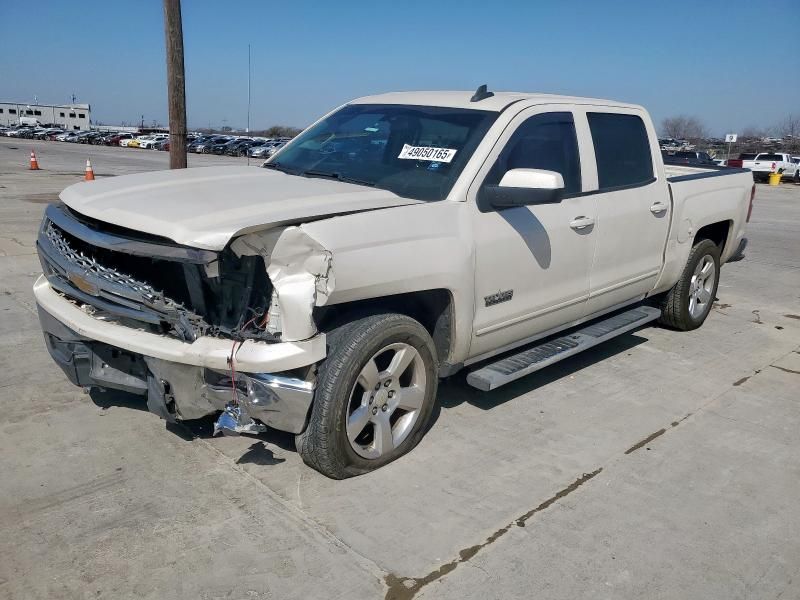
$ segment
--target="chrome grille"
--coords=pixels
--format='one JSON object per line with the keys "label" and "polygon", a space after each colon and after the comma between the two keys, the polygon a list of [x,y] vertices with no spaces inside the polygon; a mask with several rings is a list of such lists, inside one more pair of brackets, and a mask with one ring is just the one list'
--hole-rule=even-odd
{"label": "chrome grille", "polygon": [[102,279],[137,293],[152,301],[161,296],[152,286],[111,268],[105,267],[89,256],[72,248],[68,241],[61,234],[51,220],[47,222],[45,232],[46,236],[56,250],[71,264]]}
{"label": "chrome grille", "polygon": [[41,230],[38,244],[40,257],[45,273],[53,287],[78,301],[92,306],[104,313],[119,317],[137,320],[156,326],[170,325],[169,331],[184,341],[192,341],[209,330],[209,326],[203,318],[147,283],[120,271],[102,264],[94,257],[81,250],[77,250],[56,224],[46,218]]}

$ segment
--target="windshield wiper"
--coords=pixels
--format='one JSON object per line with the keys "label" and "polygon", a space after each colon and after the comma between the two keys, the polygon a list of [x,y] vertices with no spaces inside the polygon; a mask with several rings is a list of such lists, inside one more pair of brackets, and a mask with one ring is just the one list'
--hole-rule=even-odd
{"label": "windshield wiper", "polygon": [[375,187],[375,183],[368,181],[341,175],[340,173],[334,172],[325,172],[311,169],[298,173],[303,176],[328,178],[337,180],[342,182],[373,187]]}
{"label": "windshield wiper", "polygon": [[301,174],[296,171],[290,169],[276,162],[267,162],[262,165],[262,168],[269,168],[273,169],[292,175],[296,175]]}

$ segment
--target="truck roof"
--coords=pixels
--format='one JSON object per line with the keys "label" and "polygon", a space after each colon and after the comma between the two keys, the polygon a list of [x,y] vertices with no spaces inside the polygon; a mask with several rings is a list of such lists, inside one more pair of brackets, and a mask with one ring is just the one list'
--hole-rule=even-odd
{"label": "truck roof", "polygon": [[643,109],[639,106],[610,100],[537,93],[511,92],[494,92],[492,96],[478,101],[470,101],[475,91],[415,91],[411,92],[393,92],[363,97],[353,100],[349,104],[399,104],[485,110],[489,111],[500,112],[513,103],[524,101],[526,105],[559,103],[572,104],[584,104],[635,109]]}

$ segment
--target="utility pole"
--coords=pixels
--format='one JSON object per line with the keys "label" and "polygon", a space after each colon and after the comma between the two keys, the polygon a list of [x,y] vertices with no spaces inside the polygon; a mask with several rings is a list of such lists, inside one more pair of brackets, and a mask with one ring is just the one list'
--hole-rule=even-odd
{"label": "utility pole", "polygon": [[164,9],[169,112],[170,150],[170,169],[187,168],[186,135],[186,111],[183,37],[180,0],[164,0]]}

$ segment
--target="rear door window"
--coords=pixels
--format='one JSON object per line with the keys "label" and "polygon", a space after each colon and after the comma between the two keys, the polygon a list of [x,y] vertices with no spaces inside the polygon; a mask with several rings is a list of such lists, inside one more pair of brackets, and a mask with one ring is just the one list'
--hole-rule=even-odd
{"label": "rear door window", "polygon": [[587,113],[597,164],[599,191],[621,187],[630,187],[647,184],[654,179],[653,167],[648,135],[644,123],[641,118],[635,115],[607,113]]}

